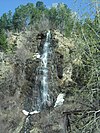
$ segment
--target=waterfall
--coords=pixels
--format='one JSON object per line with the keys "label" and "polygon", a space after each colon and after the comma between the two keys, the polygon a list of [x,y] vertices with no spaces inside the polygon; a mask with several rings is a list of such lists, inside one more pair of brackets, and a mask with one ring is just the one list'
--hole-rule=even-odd
{"label": "waterfall", "polygon": [[36,72],[36,78],[35,87],[34,94],[36,90],[37,91],[37,95],[38,95],[35,102],[35,99],[34,101],[35,105],[33,106],[36,106],[31,108],[33,109],[28,110],[30,109],[26,110],[22,110],[22,111],[27,117],[25,119],[24,126],[23,124],[23,129],[21,129],[25,132],[23,133],[29,133],[30,128],[29,124],[30,126],[30,119],[32,114],[36,114],[32,112],[34,112],[34,108],[36,113],[37,110],[38,114],[41,110],[41,107],[44,106],[44,107],[50,103],[49,89],[48,85],[49,87],[48,83],[49,85],[48,81],[49,83],[48,78],[49,74],[48,73],[49,71],[48,64],[51,58],[48,56],[50,56],[52,52],[50,48],[50,46],[51,34],[49,30],[47,33],[45,42],[43,46],[43,51],[40,57],[39,55],[40,60],[41,58],[40,66],[37,67]]}
{"label": "waterfall", "polygon": [[45,44],[44,42],[43,53],[41,59],[41,66],[43,74],[42,79],[41,86],[42,84],[42,89],[41,93],[42,99],[42,104],[46,105],[49,100],[48,85],[48,65],[47,67],[48,61],[48,55],[50,48],[49,49],[51,34],[49,30],[47,33]]}

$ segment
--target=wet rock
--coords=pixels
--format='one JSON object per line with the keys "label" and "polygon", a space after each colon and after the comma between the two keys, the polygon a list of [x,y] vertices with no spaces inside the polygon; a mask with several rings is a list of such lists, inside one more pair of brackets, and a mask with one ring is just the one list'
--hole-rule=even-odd
{"label": "wet rock", "polygon": [[41,39],[41,40],[46,38],[46,33],[41,32],[41,34],[40,32],[37,36],[37,39]]}
{"label": "wet rock", "polygon": [[57,75],[59,79],[62,79],[63,77],[63,55],[62,54],[58,52],[59,53],[56,53],[57,58],[56,56],[57,60]]}
{"label": "wet rock", "polygon": [[35,81],[36,70],[39,65],[40,61],[39,59],[33,60],[29,58],[29,59],[26,60],[25,67],[25,76],[26,80],[30,81],[34,83]]}

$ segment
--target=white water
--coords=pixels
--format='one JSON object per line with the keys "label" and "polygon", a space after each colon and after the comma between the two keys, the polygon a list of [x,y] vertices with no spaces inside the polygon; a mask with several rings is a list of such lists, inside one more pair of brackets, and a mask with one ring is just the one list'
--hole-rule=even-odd
{"label": "white water", "polygon": [[49,48],[51,35],[49,30],[47,33],[46,40],[44,44],[42,57],[41,58],[42,62],[41,60],[42,63],[41,64],[43,71],[42,85],[43,88],[42,93],[42,104],[44,104],[44,105],[48,102],[49,98],[48,89],[48,65],[47,67],[48,61],[48,54],[50,49]]}
{"label": "white water", "polygon": [[[25,122],[24,133],[27,133],[28,132],[28,128],[27,127],[29,123],[30,120],[29,119],[30,115],[29,117],[29,113],[31,115],[39,113],[40,109],[41,111],[41,104],[44,105],[42,104],[46,105],[48,102],[50,98],[48,97],[50,97],[48,91],[48,55],[50,51],[50,46],[49,48],[50,44],[50,42],[51,34],[49,30],[47,33],[46,40],[44,44],[43,50],[43,54],[42,54],[41,59],[39,54],[37,54],[37,58],[40,58],[41,60],[41,68],[40,66],[41,70],[40,68],[40,73],[42,72],[41,84],[40,88],[42,88],[41,92],[42,102],[43,103],[39,103],[41,102],[40,98],[40,94],[37,102],[37,108],[38,106],[37,110],[31,112],[25,111],[27,110],[22,110],[23,113],[27,116]],[[36,82],[38,80],[37,78],[39,78],[40,77],[36,77],[36,78]],[[41,78],[41,73],[40,76]],[[37,111],[38,109],[39,111]]]}

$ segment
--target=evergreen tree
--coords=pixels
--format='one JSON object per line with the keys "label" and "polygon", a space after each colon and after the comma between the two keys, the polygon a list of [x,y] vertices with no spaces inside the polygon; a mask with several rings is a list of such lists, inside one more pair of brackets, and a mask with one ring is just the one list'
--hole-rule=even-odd
{"label": "evergreen tree", "polygon": [[46,7],[42,1],[37,1],[36,6],[37,9],[44,11]]}
{"label": "evergreen tree", "polygon": [[5,32],[3,29],[0,29],[0,49],[5,50],[7,49],[7,44]]}
{"label": "evergreen tree", "polygon": [[1,25],[1,29],[2,28],[6,29],[7,27],[7,14],[5,12],[1,17],[0,21]]}

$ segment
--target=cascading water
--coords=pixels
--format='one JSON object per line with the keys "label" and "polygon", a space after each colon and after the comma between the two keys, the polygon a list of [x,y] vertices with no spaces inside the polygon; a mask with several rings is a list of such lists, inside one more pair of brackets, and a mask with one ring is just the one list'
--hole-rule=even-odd
{"label": "cascading water", "polygon": [[42,79],[41,86],[42,84],[41,98],[42,96],[42,104],[46,105],[49,100],[48,85],[48,65],[47,67],[48,61],[48,57],[49,49],[51,34],[49,30],[47,33],[45,44],[44,42],[43,53],[41,59],[41,65],[43,74]]}
{"label": "cascading water", "polygon": [[[50,43],[51,35],[50,31],[48,31],[46,36],[46,40],[43,47],[43,51],[41,57],[40,56],[41,62],[41,66],[38,67],[37,72],[38,73],[36,77],[36,84],[37,82],[35,89],[38,90],[38,97],[35,104],[35,110],[41,111],[41,107],[44,106],[48,105],[49,102],[50,104],[50,99],[48,87],[48,71],[49,73],[48,68],[48,64],[49,60],[48,59],[50,54],[51,56]],[[31,114],[27,116],[25,120],[25,122],[23,128],[24,133],[29,133],[29,126],[31,115]],[[32,108],[30,111],[33,110]]]}

